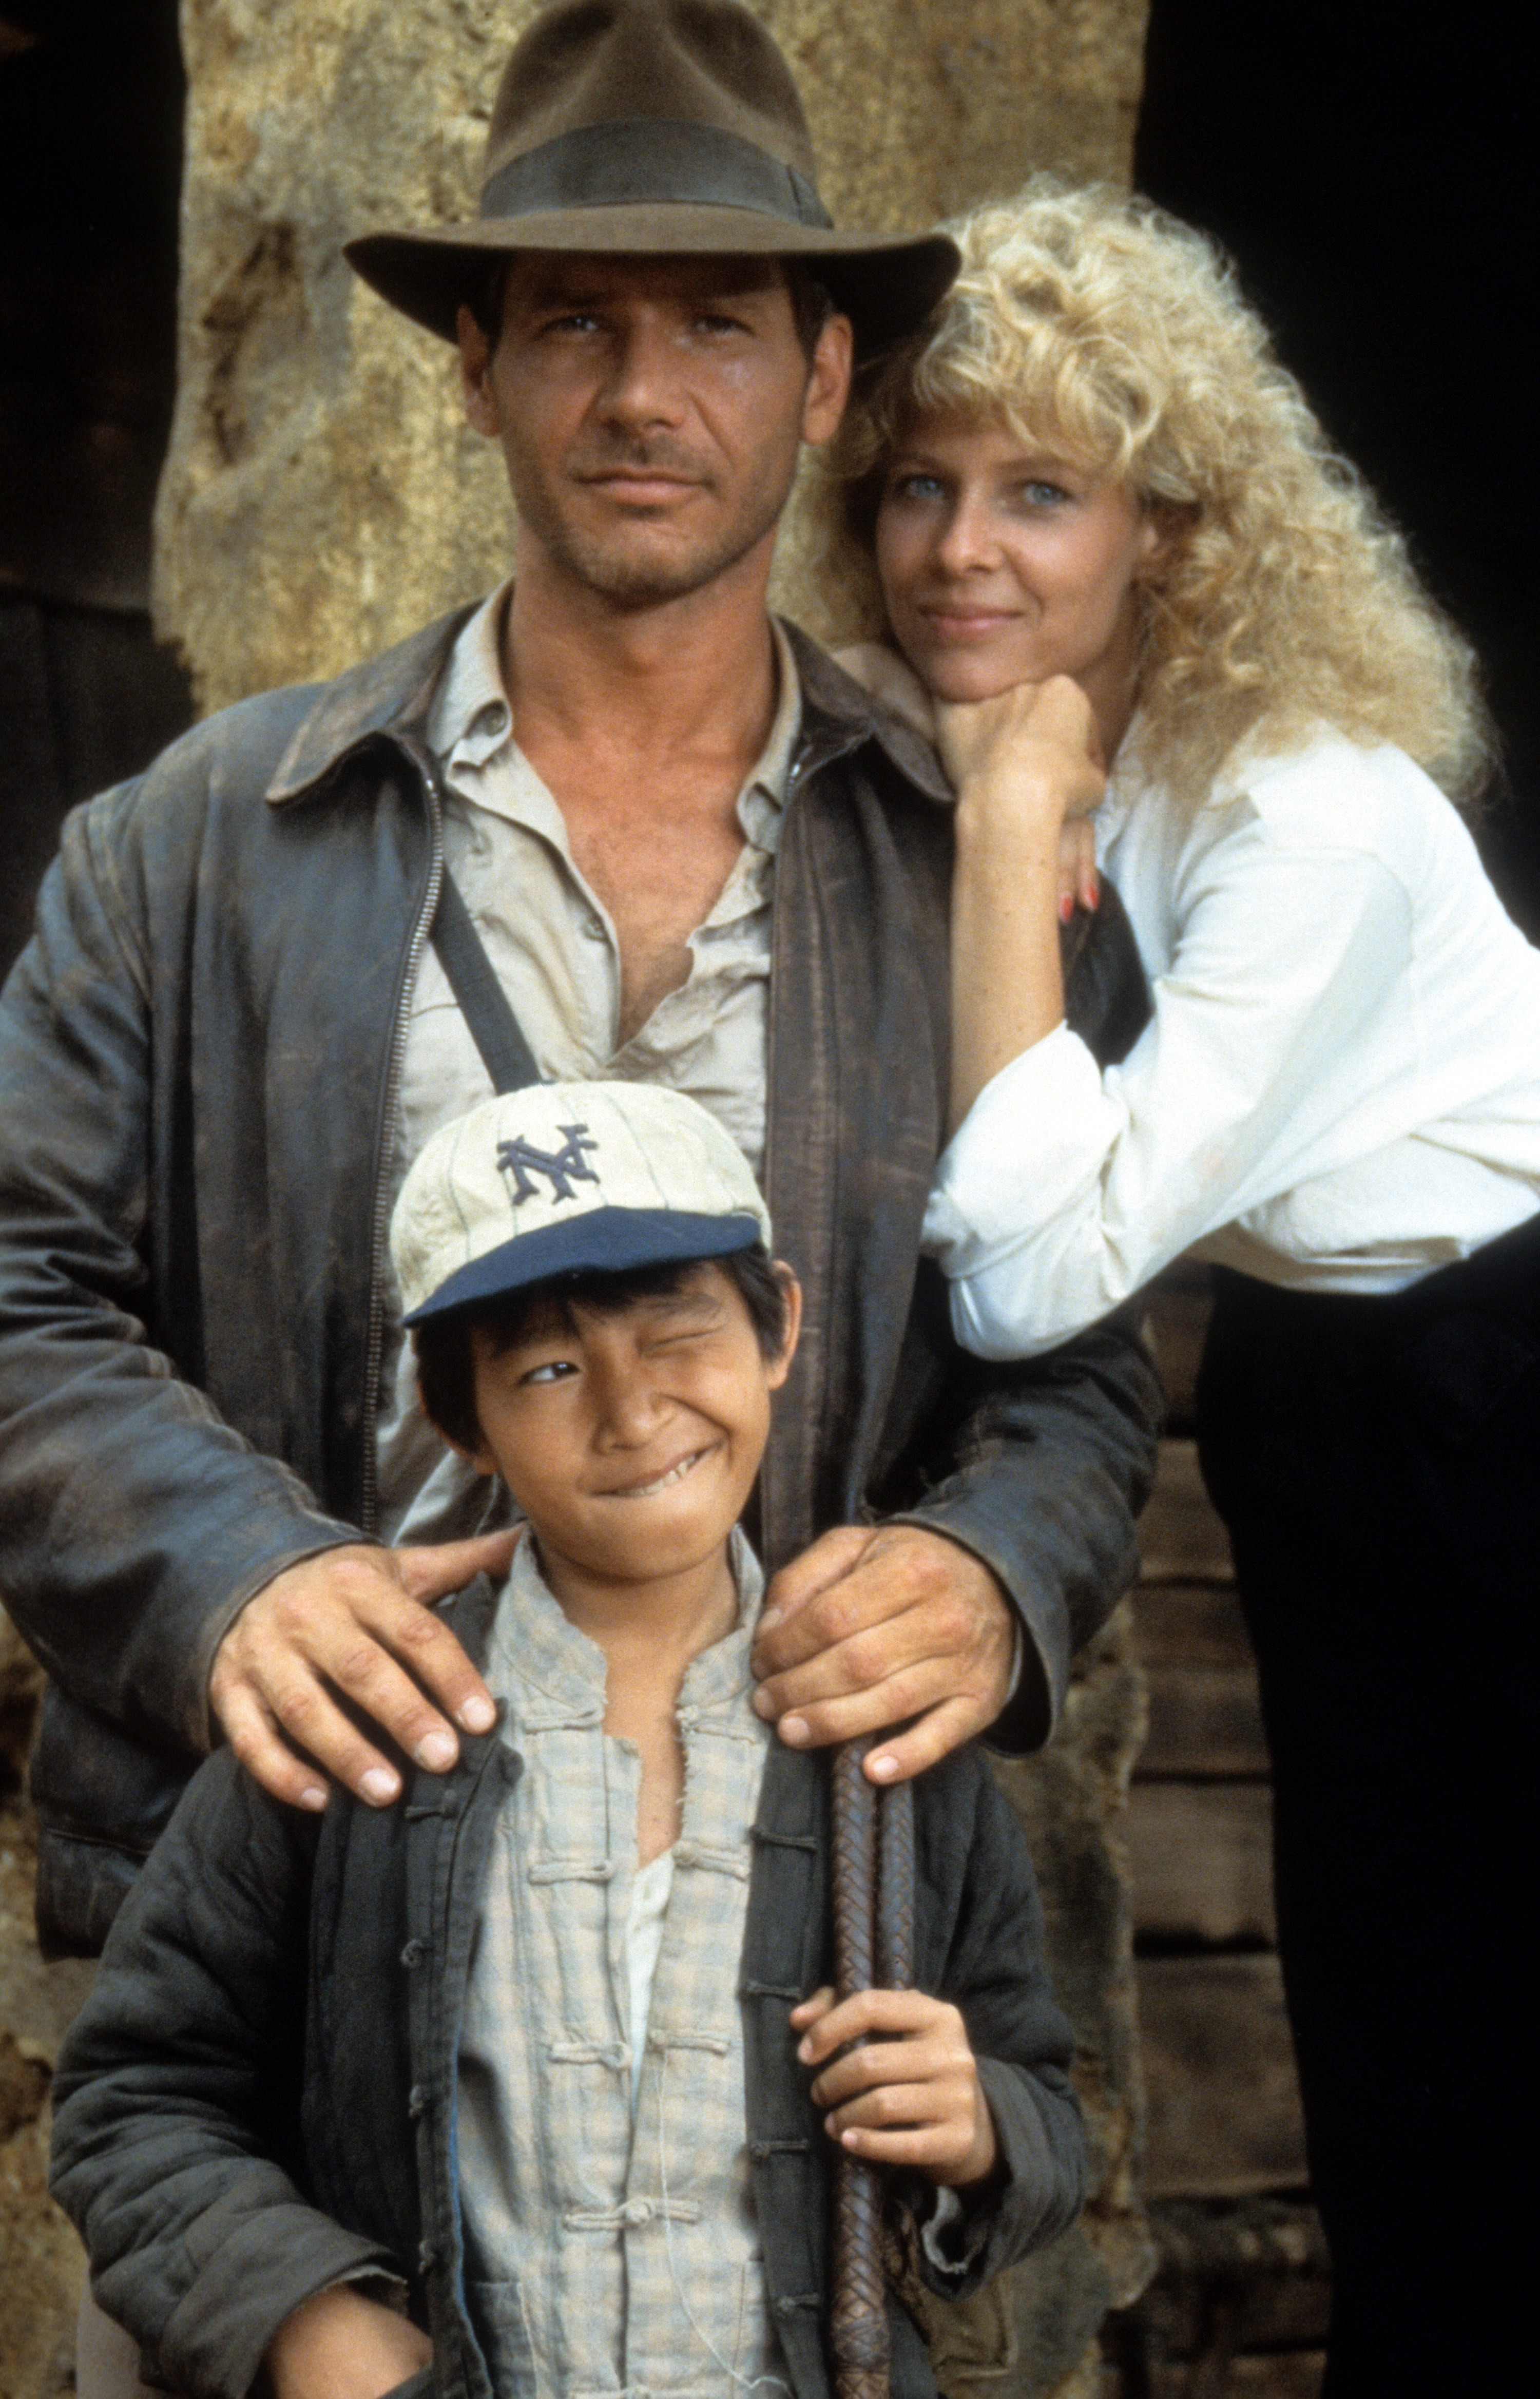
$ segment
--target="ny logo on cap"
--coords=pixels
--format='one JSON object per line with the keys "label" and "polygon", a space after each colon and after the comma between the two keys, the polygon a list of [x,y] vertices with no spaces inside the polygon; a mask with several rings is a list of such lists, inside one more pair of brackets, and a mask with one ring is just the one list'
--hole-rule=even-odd
{"label": "ny logo on cap", "polygon": [[551,1183],[553,1202],[572,1200],[574,1182],[599,1183],[598,1174],[584,1162],[582,1152],[598,1150],[599,1143],[588,1136],[586,1123],[558,1127],[566,1137],[563,1148],[549,1152],[539,1149],[522,1136],[500,1142],[496,1152],[498,1167],[516,1178],[510,1198],[515,1206],[538,1194],[534,1175],[546,1175]]}

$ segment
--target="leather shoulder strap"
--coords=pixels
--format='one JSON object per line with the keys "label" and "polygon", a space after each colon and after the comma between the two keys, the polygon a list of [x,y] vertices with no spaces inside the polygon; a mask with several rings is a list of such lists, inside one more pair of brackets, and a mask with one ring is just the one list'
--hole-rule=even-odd
{"label": "leather shoulder strap", "polygon": [[445,871],[431,934],[433,946],[496,1091],[504,1094],[538,1083],[543,1079],[456,885]]}

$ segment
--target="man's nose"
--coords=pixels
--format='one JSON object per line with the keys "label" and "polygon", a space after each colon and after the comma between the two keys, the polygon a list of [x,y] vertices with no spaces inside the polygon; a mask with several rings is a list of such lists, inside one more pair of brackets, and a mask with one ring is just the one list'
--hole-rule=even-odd
{"label": "man's nose", "polygon": [[643,321],[625,326],[617,335],[611,354],[610,370],[602,396],[602,407],[611,420],[636,428],[679,422],[682,394],[677,350],[664,327]]}

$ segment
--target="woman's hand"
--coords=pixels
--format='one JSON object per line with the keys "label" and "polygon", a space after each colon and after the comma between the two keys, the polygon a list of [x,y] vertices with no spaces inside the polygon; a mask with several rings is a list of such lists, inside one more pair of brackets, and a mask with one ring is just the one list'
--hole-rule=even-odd
{"label": "woman's hand", "polygon": [[954,1131],[980,1091],[1006,1065],[1051,1034],[1063,1020],[1064,1001],[1059,932],[1077,896],[1095,906],[1094,858],[1084,847],[1086,820],[1103,794],[1105,780],[1094,712],[1076,683],[1060,675],[1035,685],[1022,684],[984,702],[944,704],[938,709],[938,747],[957,791],[956,859],[952,904],[952,1063],[948,1131]]}
{"label": "woman's hand", "polygon": [[1059,916],[1067,925],[1077,904],[1088,912],[1097,910],[1100,895],[1095,836],[1091,820],[1085,816],[1067,817],[1060,829],[1058,872]]}
{"label": "woman's hand", "polygon": [[984,701],[937,704],[937,747],[962,806],[991,820],[1005,819],[1039,825],[1087,817],[1101,804],[1106,780],[1095,714],[1085,694],[1070,677],[1060,674],[1037,684],[1022,684]]}
{"label": "woman's hand", "polygon": [[320,2291],[288,2316],[268,2346],[263,2360],[274,2399],[380,2399],[433,2363],[431,2339],[407,2318],[369,2297],[353,2284],[341,2284]]}
{"label": "woman's hand", "polygon": [[[790,2025],[804,2035],[797,2053],[802,2063],[822,2067],[812,2084],[813,2100],[829,2110],[824,2129],[847,2150],[872,2162],[917,2168],[940,2186],[962,2187],[984,2180],[994,2165],[998,2144],[961,2014],[953,2006],[917,1991],[868,1990],[836,2005],[833,1991],[825,1986],[790,2011]],[[864,2046],[835,2054],[862,2035],[877,2036]]]}

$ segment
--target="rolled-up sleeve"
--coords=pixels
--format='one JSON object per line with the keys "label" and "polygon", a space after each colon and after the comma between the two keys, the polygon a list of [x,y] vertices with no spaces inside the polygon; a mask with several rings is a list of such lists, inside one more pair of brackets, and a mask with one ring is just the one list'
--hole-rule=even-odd
{"label": "rolled-up sleeve", "polygon": [[1004,1068],[982,1091],[940,1160],[925,1219],[925,1245],[951,1281],[953,1325],[960,1342],[982,1357],[1036,1356],[1108,1314],[1183,1250],[1308,1178],[1350,1164],[1416,1124],[1420,1103],[1414,1043],[1407,1044],[1405,1072],[1384,1080],[1383,1060],[1359,1039],[1365,1027],[1409,992],[1412,913],[1405,887],[1379,857],[1345,847],[1293,847],[1253,812],[1238,808],[1233,829],[1208,852],[1183,895],[1184,918],[1169,968],[1153,985],[1153,1017],[1123,1065],[1100,1070],[1087,1045],[1062,1024]]}

